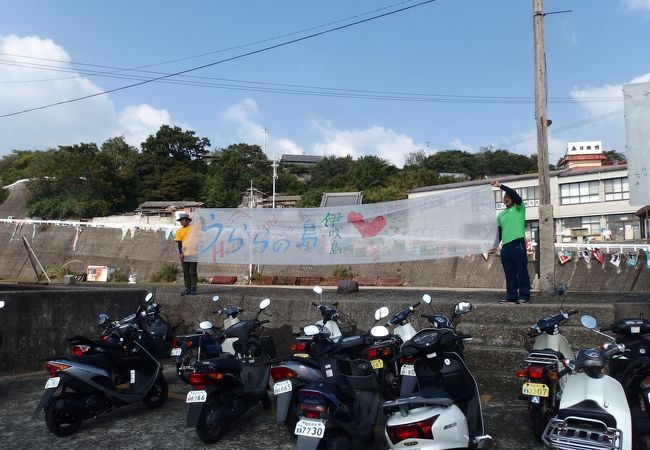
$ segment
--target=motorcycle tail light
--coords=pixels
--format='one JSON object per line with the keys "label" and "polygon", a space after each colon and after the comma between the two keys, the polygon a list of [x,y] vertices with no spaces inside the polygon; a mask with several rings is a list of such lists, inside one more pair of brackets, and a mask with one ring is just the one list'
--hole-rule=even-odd
{"label": "motorcycle tail light", "polygon": [[174,337],[171,341],[171,346],[172,348],[176,348],[180,347],[180,342],[178,338]]}
{"label": "motorcycle tail light", "polygon": [[280,380],[290,379],[294,379],[298,377],[298,374],[293,370],[285,366],[275,366],[270,369],[270,374],[275,383]]}
{"label": "motorcycle tail light", "polygon": [[307,418],[314,419],[320,419],[322,413],[327,413],[329,410],[328,406],[319,404],[300,403],[297,407],[299,414]]}
{"label": "motorcycle tail light", "polygon": [[400,357],[399,361],[401,365],[402,364],[411,364],[415,363],[418,359],[419,358],[404,357]]}
{"label": "motorcycle tail light", "polygon": [[378,354],[378,348],[371,348],[367,350],[367,358],[372,359],[373,359],[377,358]]}
{"label": "motorcycle tail light", "polygon": [[641,386],[642,389],[650,389],[650,376],[646,376],[642,381],[640,386]]}
{"label": "motorcycle tail light", "polygon": [[307,418],[315,419],[319,419],[322,413],[326,413],[330,410],[329,406],[330,402],[324,394],[318,391],[309,389],[299,391],[299,402],[297,406],[297,413]]}
{"label": "motorcycle tail light", "polygon": [[527,367],[528,377],[531,379],[541,379],[543,375],[544,370],[544,366],[535,365],[531,365]]}
{"label": "motorcycle tail light", "polygon": [[219,372],[209,372],[207,373],[194,373],[190,374],[188,378],[190,383],[194,389],[200,390],[204,389],[206,384],[211,385],[217,384],[216,382],[224,378],[224,374]]}
{"label": "motorcycle tail light", "polygon": [[439,416],[437,415],[419,422],[393,426],[387,426],[386,431],[390,440],[394,445],[407,439],[433,439],[432,430],[432,426]]}
{"label": "motorcycle tail light", "polygon": [[65,370],[72,366],[68,365],[49,361],[44,363],[44,369],[48,372],[49,372],[51,377],[53,377],[57,376],[57,373]]}
{"label": "motorcycle tail light", "polygon": [[304,352],[307,348],[308,343],[305,341],[298,341],[294,343],[289,346],[291,352],[294,353]]}
{"label": "motorcycle tail light", "polygon": [[385,357],[390,356],[392,355],[392,351],[390,347],[385,347],[381,349],[381,355]]}
{"label": "motorcycle tail light", "polygon": [[86,345],[75,345],[71,347],[71,354],[74,356],[81,356],[85,353],[90,349],[90,347]]}

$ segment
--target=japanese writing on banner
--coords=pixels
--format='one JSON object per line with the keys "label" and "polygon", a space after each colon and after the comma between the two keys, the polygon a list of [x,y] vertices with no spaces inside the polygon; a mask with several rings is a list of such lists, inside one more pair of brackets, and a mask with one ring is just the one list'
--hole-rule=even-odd
{"label": "japanese writing on banner", "polygon": [[485,185],[446,192],[436,192],[424,197],[383,203],[319,208],[276,208],[200,209],[195,212],[185,242],[185,260],[216,263],[286,265],[322,265],[389,262],[433,259],[484,253],[494,247],[497,233],[492,187]]}

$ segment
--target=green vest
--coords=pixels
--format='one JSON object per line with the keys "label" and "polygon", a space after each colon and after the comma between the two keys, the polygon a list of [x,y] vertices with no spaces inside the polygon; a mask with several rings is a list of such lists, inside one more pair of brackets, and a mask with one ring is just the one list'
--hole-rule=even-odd
{"label": "green vest", "polygon": [[510,207],[499,213],[497,219],[497,223],[501,230],[501,240],[504,245],[517,239],[524,238],[525,236],[525,206],[523,202],[520,205],[514,204]]}

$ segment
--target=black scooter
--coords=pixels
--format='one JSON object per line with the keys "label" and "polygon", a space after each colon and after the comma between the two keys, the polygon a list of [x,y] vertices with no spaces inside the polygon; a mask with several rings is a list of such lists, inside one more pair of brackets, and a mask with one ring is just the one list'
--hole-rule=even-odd
{"label": "black scooter", "polygon": [[237,418],[260,401],[265,409],[271,408],[271,401],[267,391],[269,379],[269,363],[273,355],[272,347],[273,343],[268,340],[263,340],[260,335],[260,327],[271,321],[258,319],[259,314],[270,304],[270,299],[265,299],[260,303],[259,310],[253,319],[243,320],[227,328],[224,332],[228,338],[237,338],[233,345],[236,355],[226,353],[216,358],[196,362],[192,373],[188,377],[193,390],[188,393],[186,399],[188,406],[187,426],[194,427],[200,439],[208,445],[219,441],[229,427]]}
{"label": "black scooter", "polygon": [[123,341],[118,344],[76,336],[67,340],[72,346],[72,354],[52,359],[45,363],[44,368],[51,374],[45,385],[45,392],[34,412],[33,419],[44,408],[46,425],[51,432],[58,436],[66,436],[74,433],[80,428],[82,421],[96,416],[113,408],[140,402],[151,408],[161,407],[166,401],[168,393],[168,386],[162,371],[162,365],[148,349],[154,338],[135,324],[131,324],[123,333]]}

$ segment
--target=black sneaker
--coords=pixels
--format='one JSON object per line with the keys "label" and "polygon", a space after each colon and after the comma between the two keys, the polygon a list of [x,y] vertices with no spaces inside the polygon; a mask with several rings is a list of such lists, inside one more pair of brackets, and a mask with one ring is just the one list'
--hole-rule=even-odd
{"label": "black sneaker", "polygon": [[498,302],[501,304],[514,304],[518,301],[515,300],[503,299]]}
{"label": "black sneaker", "polygon": [[185,290],[181,291],[180,295],[182,296],[189,295],[191,290],[189,289],[183,289]]}
{"label": "black sneaker", "polygon": [[522,304],[529,303],[530,301],[530,299],[520,299],[516,301],[516,304]]}

